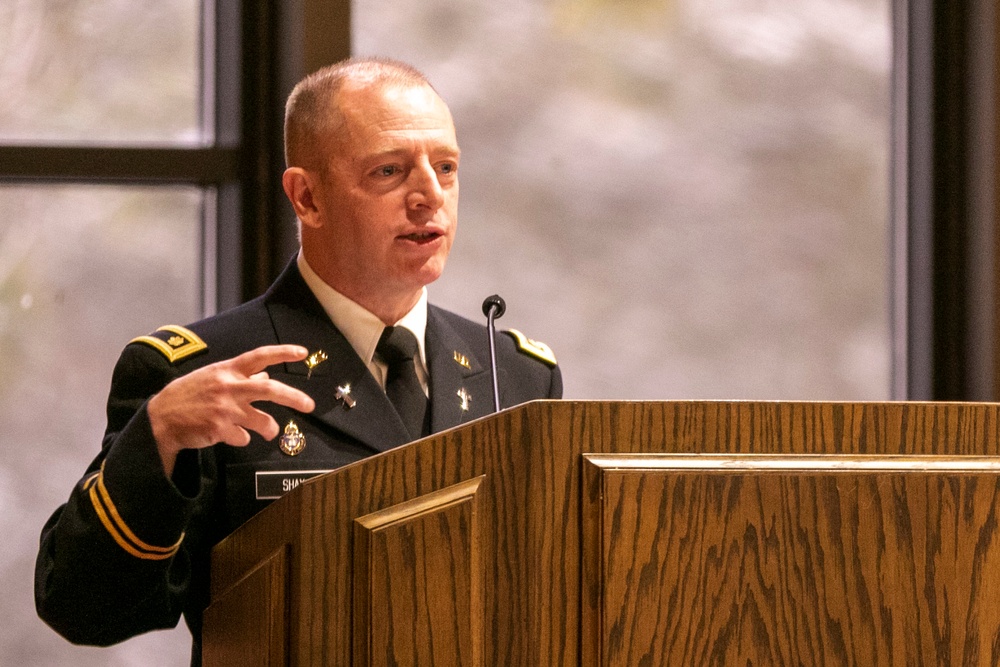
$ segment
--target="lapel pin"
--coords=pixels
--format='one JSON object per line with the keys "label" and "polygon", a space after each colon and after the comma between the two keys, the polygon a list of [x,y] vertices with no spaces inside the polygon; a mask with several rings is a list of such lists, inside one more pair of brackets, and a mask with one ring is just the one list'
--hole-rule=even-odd
{"label": "lapel pin", "polygon": [[309,355],[304,362],[307,366],[308,370],[307,375],[307,379],[311,378],[312,373],[314,368],[329,358],[323,350],[317,350],[317,351]]}
{"label": "lapel pin", "polygon": [[292,419],[284,428],[284,432],[279,441],[279,447],[282,452],[290,456],[296,456],[303,450],[306,444],[306,439]]}
{"label": "lapel pin", "polygon": [[338,386],[335,394],[335,398],[344,402],[345,406],[349,409],[354,407],[356,405],[356,401],[351,394],[351,388],[349,384],[341,386]]}
{"label": "lapel pin", "polygon": [[471,365],[468,358],[456,350],[453,353],[453,358],[455,362],[467,369],[471,369]]}
{"label": "lapel pin", "polygon": [[464,387],[458,390],[457,395],[460,399],[460,407],[462,411],[468,411],[470,408],[470,403],[472,399],[472,395],[468,393]]}

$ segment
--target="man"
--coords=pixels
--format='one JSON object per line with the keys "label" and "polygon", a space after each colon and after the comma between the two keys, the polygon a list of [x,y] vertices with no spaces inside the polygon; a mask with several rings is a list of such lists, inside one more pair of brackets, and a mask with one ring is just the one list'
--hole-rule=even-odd
{"label": "man", "polygon": [[[425,286],[440,277],[454,238],[457,219],[459,150],[449,109],[420,73],[401,63],[363,59],[336,64],[307,78],[294,89],[286,108],[286,170],[282,183],[300,223],[301,251],[263,297],[188,327],[165,327],[128,345],[115,368],[108,405],[108,425],[101,452],[70,497],[44,527],[36,569],[36,604],[41,617],[72,642],[107,645],[152,629],[174,626],[183,612],[194,637],[192,664],[200,664],[201,614],[208,602],[209,549],[283,491],[319,470],[328,470],[490,413],[493,404],[486,328],[427,304]],[[536,398],[561,397],[561,375],[549,350],[515,332],[498,340],[499,383],[505,407]]]}

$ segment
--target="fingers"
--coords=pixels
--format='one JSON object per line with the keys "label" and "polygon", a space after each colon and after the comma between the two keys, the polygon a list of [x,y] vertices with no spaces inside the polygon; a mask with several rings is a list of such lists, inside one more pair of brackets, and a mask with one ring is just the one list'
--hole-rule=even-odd
{"label": "fingers", "polygon": [[302,346],[294,345],[270,345],[257,348],[235,357],[228,362],[234,369],[248,377],[252,376],[273,365],[304,360],[308,355],[308,350]]}
{"label": "fingers", "polygon": [[295,345],[273,345],[255,349],[229,360],[207,365],[169,383],[150,400],[147,408],[153,433],[167,473],[171,473],[176,455],[181,449],[207,447],[218,442],[245,447],[251,440],[250,432],[256,432],[268,441],[278,436],[279,428],[274,418],[253,406],[259,402],[269,402],[303,413],[311,413],[315,408],[315,401],[304,392],[271,378],[265,369],[278,364],[304,360],[308,353],[305,347]]}
{"label": "fingers", "polygon": [[246,390],[247,394],[245,400],[248,402],[267,401],[305,413],[311,413],[315,408],[315,402],[310,396],[299,390],[275,380],[254,378],[247,383]]}
{"label": "fingers", "polygon": [[315,401],[303,392],[277,381],[271,380],[264,369],[277,364],[304,360],[308,355],[308,349],[297,345],[271,345],[254,349],[230,360],[231,367],[248,377],[245,398],[246,402],[269,401],[305,413],[312,412],[315,408]]}
{"label": "fingers", "polygon": [[230,424],[224,431],[220,432],[217,442],[236,447],[243,447],[248,445],[251,441],[251,437],[248,431],[244,428],[235,424]]}
{"label": "fingers", "polygon": [[251,440],[250,431],[256,432],[266,440],[273,440],[280,432],[280,427],[271,415],[261,410],[248,405],[239,415],[233,415],[231,419],[222,420],[217,426],[215,437],[209,437],[207,441],[222,443],[232,446],[239,447],[247,446]]}
{"label": "fingers", "polygon": [[249,443],[249,435],[246,430],[254,431],[260,435],[265,439],[269,441],[274,439],[279,433],[279,426],[272,416],[256,408],[250,408],[241,423],[242,429],[247,438],[247,443],[242,443],[235,445],[238,446]]}

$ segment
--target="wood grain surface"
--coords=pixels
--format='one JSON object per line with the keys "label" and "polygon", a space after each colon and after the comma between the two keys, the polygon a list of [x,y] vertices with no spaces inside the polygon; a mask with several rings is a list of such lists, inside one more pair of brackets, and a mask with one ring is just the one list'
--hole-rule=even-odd
{"label": "wood grain surface", "polygon": [[[358,574],[356,519],[413,502],[457,484],[482,478],[474,495],[478,538],[464,534],[462,512],[451,512],[388,538],[381,552],[369,551],[368,568],[382,567],[391,582],[396,568],[440,561],[442,549],[483,555],[439,589],[455,599],[443,603],[419,592],[412,595],[414,625],[433,608],[460,611],[469,606],[466,581],[482,581],[482,665],[741,664],[957,665],[993,664],[1000,623],[988,600],[1000,577],[995,536],[996,474],[975,464],[999,454],[998,406],[989,404],[721,402],[596,402],[538,401],[386,453],[302,484],[217,546],[213,554],[212,600],[222,600],[266,556],[287,545],[289,561],[288,665],[372,665],[354,645],[354,588]],[[758,454],[780,461],[804,454],[892,460],[932,458],[945,467],[923,465],[877,470],[714,468],[640,472],[600,467],[599,482],[584,483],[585,454],[641,454],[722,454],[745,463]],[[426,664],[417,652],[395,664]],[[455,618],[440,626],[469,627],[469,619]],[[206,628],[206,646],[225,632]],[[448,568],[441,566],[427,580],[442,581]],[[468,663],[462,648],[454,665]]]}
{"label": "wood grain surface", "polygon": [[[584,634],[600,639],[592,645],[593,665],[969,665],[994,664],[1000,611],[994,603],[997,580],[983,581],[983,573],[1000,573],[1000,549],[995,536],[999,461],[978,459],[963,468],[935,457],[910,458],[886,470],[884,457],[767,458],[763,457],[590,457],[585,473],[591,506],[583,516],[599,525],[585,527],[584,585],[595,596],[594,617],[584,618]],[[977,629],[985,625],[994,631],[982,635]]]}
{"label": "wood grain surface", "polygon": [[355,519],[354,626],[355,663],[384,667],[395,665],[481,665],[483,633],[481,588],[481,560],[476,492],[483,478],[479,477]]}
{"label": "wood grain surface", "polygon": [[287,645],[288,641],[288,576],[289,564],[286,548],[280,548],[264,559],[236,585],[214,600],[204,616],[204,623],[220,630],[204,648],[203,659],[205,664],[248,665],[284,665],[288,663]]}

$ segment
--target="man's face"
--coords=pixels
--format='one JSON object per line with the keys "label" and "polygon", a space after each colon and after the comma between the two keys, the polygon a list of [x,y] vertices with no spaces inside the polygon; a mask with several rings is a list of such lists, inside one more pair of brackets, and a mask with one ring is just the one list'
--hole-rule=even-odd
{"label": "man's face", "polygon": [[369,300],[417,299],[421,288],[441,276],[455,234],[457,222],[459,150],[450,110],[431,88],[424,86],[361,87],[348,83],[338,97],[344,125],[326,145],[323,168],[316,175],[313,196],[321,226],[303,230],[303,246],[308,261],[327,282],[352,299],[370,307]]}

